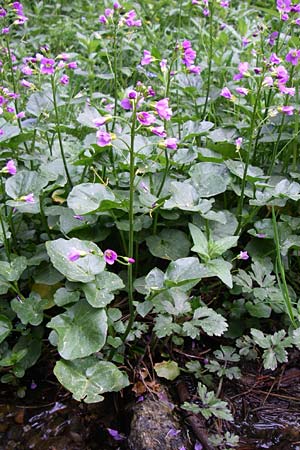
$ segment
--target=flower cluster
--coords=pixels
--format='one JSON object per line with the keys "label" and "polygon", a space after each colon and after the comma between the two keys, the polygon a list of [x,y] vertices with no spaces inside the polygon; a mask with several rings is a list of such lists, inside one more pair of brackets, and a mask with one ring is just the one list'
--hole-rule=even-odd
{"label": "flower cluster", "polygon": [[190,73],[199,74],[201,70],[199,66],[195,66],[194,64],[196,57],[196,52],[192,49],[191,42],[188,40],[184,40],[181,45],[183,50],[183,55],[182,62],[186,67],[188,72]]}
{"label": "flower cluster", "polygon": [[[22,25],[29,19],[25,16],[23,6],[20,2],[14,2],[10,5],[11,9],[11,12],[13,16],[13,25]],[[9,11],[5,9],[3,8],[5,7],[0,7],[0,19],[2,18],[6,18],[6,15],[7,17]],[[1,34],[5,35],[9,33],[11,29],[7,25],[1,29]]]}
{"label": "flower cluster", "polygon": [[141,27],[142,23],[140,19],[136,19],[137,14],[135,10],[131,10],[120,16],[120,12],[122,12],[123,8],[118,2],[114,2],[113,8],[107,8],[104,10],[104,14],[100,15],[98,21],[102,24],[108,24],[110,21],[113,22],[116,15],[117,15],[118,26],[121,27],[125,25],[130,28],[135,27]]}
{"label": "flower cluster", "polygon": [[289,18],[289,13],[293,13],[298,15],[298,17],[296,17],[295,22],[298,25],[300,25],[300,19],[299,15],[300,11],[300,3],[293,5],[292,4],[291,0],[277,0],[276,5],[277,9],[280,14],[281,18],[283,21],[287,21]]}

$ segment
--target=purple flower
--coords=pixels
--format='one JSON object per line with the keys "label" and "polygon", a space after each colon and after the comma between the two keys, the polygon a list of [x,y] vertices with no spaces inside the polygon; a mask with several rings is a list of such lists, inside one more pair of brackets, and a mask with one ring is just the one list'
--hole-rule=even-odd
{"label": "purple flower", "polygon": [[249,90],[247,88],[241,87],[236,87],[236,92],[243,96],[246,96],[248,94]]}
{"label": "purple flower", "polygon": [[292,11],[291,10],[291,0],[277,0],[276,5],[279,12],[283,12],[283,13]]}
{"label": "purple flower", "polygon": [[165,98],[157,102],[155,107],[156,109],[156,111],[160,118],[169,121],[172,115],[172,111],[168,104],[169,100],[168,98]]}
{"label": "purple flower", "polygon": [[242,46],[245,47],[250,43],[250,40],[245,37],[243,37],[242,40]]}
{"label": "purple flower", "polygon": [[194,447],[194,450],[202,450],[203,448],[203,446],[198,442],[197,442]]}
{"label": "purple flower", "polygon": [[28,75],[28,76],[32,75],[33,71],[29,66],[25,65],[23,67],[22,65],[21,71],[24,75]]}
{"label": "purple flower", "polygon": [[10,30],[8,27],[6,27],[1,30],[1,34],[8,34]]}
{"label": "purple flower", "polygon": [[20,84],[24,87],[28,88],[32,88],[34,87],[33,83],[31,83],[24,79],[23,78],[20,82]]}
{"label": "purple flower", "polygon": [[41,63],[40,70],[42,74],[53,74],[54,72],[54,68],[55,60],[43,57],[42,57],[40,63]]}
{"label": "purple flower", "polygon": [[236,80],[238,80],[242,78],[248,73],[249,65],[247,62],[241,62],[238,67],[239,73],[235,75],[234,75],[233,79]]}
{"label": "purple flower", "polygon": [[15,117],[17,118],[15,119],[21,119],[25,118],[25,112],[24,111],[20,111]]}
{"label": "purple flower", "polygon": [[69,82],[69,78],[65,73],[60,79],[60,83],[63,85],[67,85]]}
{"label": "purple flower", "polygon": [[256,236],[258,238],[262,238],[260,239],[266,238],[266,234],[262,233],[257,233]]}
{"label": "purple flower", "polygon": [[30,386],[31,391],[32,390],[35,390],[37,387],[37,385],[33,379]]}
{"label": "purple flower", "polygon": [[280,64],[281,60],[276,54],[277,53],[272,53],[270,57],[270,62],[274,64]]}
{"label": "purple flower", "polygon": [[226,87],[224,87],[221,91],[220,95],[225,98],[231,100],[233,99],[233,96],[229,89]]}
{"label": "purple flower", "polygon": [[5,17],[7,14],[7,12],[4,8],[0,7],[0,17]]}
{"label": "purple flower", "polygon": [[275,44],[275,40],[276,40],[279,34],[277,31],[275,31],[271,33],[269,37],[268,44],[269,42],[269,45],[273,46]]}
{"label": "purple flower", "polygon": [[131,110],[132,108],[132,104],[128,98],[123,98],[125,99],[122,99],[120,103],[122,108],[126,110]]}
{"label": "purple flower", "polygon": [[279,83],[278,84],[279,91],[287,95],[294,96],[295,94],[295,88],[293,87],[287,87],[286,85]]}
{"label": "purple flower", "polygon": [[164,145],[165,147],[172,150],[176,150],[177,148],[177,139],[175,138],[167,138],[166,140],[165,138]]}
{"label": "purple flower", "polygon": [[160,137],[166,137],[166,135],[167,135],[165,130],[163,126],[159,126],[157,127],[153,127],[150,129],[152,133],[153,133]]}
{"label": "purple flower", "polygon": [[110,115],[106,115],[108,116],[101,116],[96,119],[93,120],[94,125],[97,127],[103,126],[106,122],[110,120],[113,117]]}
{"label": "purple flower", "polygon": [[71,61],[71,62],[67,64],[67,67],[70,69],[76,69],[77,67],[77,62],[75,61]]}
{"label": "purple flower", "polygon": [[275,76],[278,80],[278,82],[284,84],[288,81],[289,77],[289,75],[287,71],[284,66],[273,67],[272,71],[275,75]]}
{"label": "purple flower", "polygon": [[105,131],[98,130],[96,134],[97,138],[97,145],[101,147],[105,147],[106,146],[111,145],[112,137],[110,133]]}
{"label": "purple flower", "polygon": [[263,86],[272,86],[273,84],[273,78],[269,76],[265,77],[262,83]]}
{"label": "purple flower", "polygon": [[116,252],[110,249],[108,249],[104,251],[104,259],[107,264],[112,265],[117,260],[118,256]]}
{"label": "purple flower", "polygon": [[300,50],[295,49],[291,49],[287,55],[286,56],[286,61],[292,64],[293,65],[297,65],[300,58]]}
{"label": "purple flower", "polygon": [[80,215],[74,215],[73,218],[77,220],[83,221],[84,219],[84,217]]}
{"label": "purple flower", "polygon": [[99,22],[103,24],[107,24],[108,22],[107,18],[103,15],[100,15],[98,19]]}
{"label": "purple flower", "polygon": [[124,261],[130,264],[131,264],[135,263],[135,259],[131,257],[123,257]]}
{"label": "purple flower", "polygon": [[179,433],[180,435],[181,430],[178,430],[174,428],[172,428],[168,431],[167,436],[174,437],[176,437]]}
{"label": "purple flower", "polygon": [[22,200],[23,200],[27,203],[35,203],[35,200],[34,195],[35,194],[31,193],[27,195],[22,198]]}
{"label": "purple flower", "polygon": [[160,67],[162,72],[166,72],[167,68],[167,59],[162,59],[160,63]]}
{"label": "purple flower", "polygon": [[156,119],[154,115],[144,111],[143,112],[139,112],[137,115],[137,119],[141,124],[145,126],[149,126],[153,124],[156,120]]}
{"label": "purple flower", "polygon": [[74,249],[75,250],[70,251],[67,255],[67,257],[70,262],[74,262],[78,260],[81,256],[85,256],[86,252],[82,252],[82,251]]}
{"label": "purple flower", "polygon": [[237,257],[237,259],[246,260],[250,259],[249,258],[249,256],[247,252],[248,251],[240,251],[240,253]]}
{"label": "purple flower", "polygon": [[227,0],[228,1],[224,0],[226,1],[221,1],[220,4],[220,6],[224,8],[228,8],[229,6],[229,1]]}
{"label": "purple flower", "polygon": [[243,138],[241,137],[237,138],[235,141],[236,149],[239,150],[240,150],[243,140]]}
{"label": "purple flower", "polygon": [[128,27],[132,27],[136,26],[137,27],[141,27],[142,23],[141,24],[141,20],[135,20],[136,14],[137,13],[133,10],[132,10],[127,13],[126,12],[125,18],[125,22]]}
{"label": "purple flower", "polygon": [[15,164],[13,160],[9,160],[6,164],[5,168],[7,173],[12,174],[10,175],[14,175],[18,172],[17,171]]}
{"label": "purple flower", "polygon": [[150,51],[146,50],[143,51],[144,55],[140,63],[142,66],[147,65],[148,65],[154,61],[154,57],[151,55]]}
{"label": "purple flower", "polygon": [[110,429],[112,428],[107,428],[107,430],[110,435],[113,439],[117,441],[121,441],[125,439],[125,436],[118,432],[118,430]]}
{"label": "purple flower", "polygon": [[285,114],[285,115],[292,116],[294,112],[294,107],[292,106],[281,106],[283,107],[279,107],[278,110]]}
{"label": "purple flower", "polygon": [[105,16],[108,17],[112,16],[114,14],[114,10],[110,8],[106,8],[104,12]]}

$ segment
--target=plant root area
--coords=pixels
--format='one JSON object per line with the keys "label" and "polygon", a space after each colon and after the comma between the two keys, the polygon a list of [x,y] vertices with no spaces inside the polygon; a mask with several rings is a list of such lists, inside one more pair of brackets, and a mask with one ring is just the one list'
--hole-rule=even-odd
{"label": "plant root area", "polygon": [[[132,391],[137,382],[121,394],[108,394],[102,403],[89,405],[75,401],[52,377],[41,379],[42,368],[30,375],[36,377],[28,380],[27,392],[24,399],[13,398],[12,387],[1,385],[0,392],[0,450],[27,450],[31,449],[44,450],[108,450],[112,449],[129,450],[172,450],[184,445],[187,450],[192,450],[196,441],[200,442],[204,450],[214,450],[208,440],[209,433],[230,431],[238,435],[240,440],[237,450],[300,450],[300,353],[295,351],[288,364],[283,364],[274,372],[264,370],[255,363],[246,363],[242,369],[242,377],[237,380],[224,380],[220,397],[229,402],[234,418],[233,423],[216,420],[205,421],[202,416],[183,411],[179,405],[184,401],[197,401],[195,395],[197,382],[189,376],[182,376],[172,382],[163,383],[163,379],[145,382],[146,392],[138,397]],[[109,430],[118,431],[111,436]]]}

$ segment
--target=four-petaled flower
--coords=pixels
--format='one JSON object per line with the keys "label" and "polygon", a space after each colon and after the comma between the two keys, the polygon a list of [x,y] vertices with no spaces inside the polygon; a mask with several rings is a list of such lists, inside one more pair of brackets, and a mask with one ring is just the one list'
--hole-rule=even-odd
{"label": "four-petaled flower", "polygon": [[240,251],[239,256],[238,254],[237,259],[246,260],[250,259],[249,258],[248,252],[246,251]]}
{"label": "four-petaled flower", "polygon": [[104,259],[106,263],[110,265],[114,264],[118,257],[118,255],[114,250],[108,249],[104,251]]}

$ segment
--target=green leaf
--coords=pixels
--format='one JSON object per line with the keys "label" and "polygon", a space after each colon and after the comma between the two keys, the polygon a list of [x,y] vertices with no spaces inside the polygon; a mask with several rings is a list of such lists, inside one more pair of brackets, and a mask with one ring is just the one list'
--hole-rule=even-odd
{"label": "green leaf", "polygon": [[193,251],[198,253],[200,257],[204,259],[205,260],[209,259],[209,254],[208,241],[204,233],[196,226],[191,223],[189,223],[189,227],[190,231],[193,241],[194,245],[191,249]]}
{"label": "green leaf", "polygon": [[69,209],[70,208],[74,211],[76,215],[82,215],[90,213],[95,211],[99,209],[103,201],[107,200],[111,201],[115,201],[115,197],[111,190],[105,186],[101,184],[91,183],[84,183],[78,185],[73,188],[69,195],[67,201]]}
{"label": "green leaf", "polygon": [[227,330],[228,326],[225,318],[221,315],[216,312],[211,308],[205,306],[197,308],[194,312],[193,320],[198,320],[199,325],[207,335],[211,336],[215,335],[220,336]]}
{"label": "green leaf", "polygon": [[49,112],[53,109],[53,99],[51,91],[45,91],[45,90],[42,92],[35,92],[30,96],[26,107],[26,111],[30,113],[32,115],[36,117],[40,117],[39,116],[44,113],[48,116]]}
{"label": "green leaf", "polygon": [[22,300],[17,298],[13,299],[11,303],[11,307],[23,324],[26,325],[29,323],[34,326],[38,326],[43,320],[43,309],[47,306],[48,302],[46,299],[42,299],[38,293],[32,292],[29,297]]}
{"label": "green leaf", "polygon": [[268,318],[270,317],[272,312],[272,308],[268,305],[265,303],[261,302],[257,303],[253,303],[249,301],[245,304],[247,310],[250,314],[251,316],[261,318]]}
{"label": "green leaf", "polygon": [[165,276],[165,283],[169,286],[181,286],[185,290],[189,290],[194,286],[202,279],[203,271],[199,262],[198,258],[192,257],[178,259],[170,263],[166,271]]}
{"label": "green leaf", "polygon": [[209,255],[211,259],[218,258],[216,257],[220,256],[228,250],[228,249],[237,245],[238,237],[239,236],[228,236],[215,241],[209,241]]}
{"label": "green leaf", "polygon": [[180,374],[180,370],[176,361],[163,361],[154,365],[154,369],[156,373],[158,376],[166,379],[172,381],[177,378]]}
{"label": "green leaf", "polygon": [[203,277],[207,277],[216,276],[221,279],[221,281],[225,284],[230,288],[234,287],[233,286],[232,277],[231,272],[232,264],[222,259],[213,259],[215,260],[211,260],[207,261],[207,262],[201,266],[204,266],[207,271],[205,274],[203,272]]}
{"label": "green leaf", "polygon": [[13,328],[11,321],[5,316],[4,315],[0,315],[0,343],[3,342],[10,333]]}
{"label": "green leaf", "polygon": [[[88,241],[84,241],[74,238],[67,240],[61,238],[56,240],[46,242],[46,248],[51,261],[54,267],[61,273],[66,276],[67,280],[86,283],[94,280],[96,275],[104,271],[106,265],[103,257],[103,253],[97,245]],[[86,256],[81,257],[75,261],[70,261],[68,256],[74,249],[86,253]]]}
{"label": "green leaf", "polygon": [[155,323],[154,330],[158,338],[161,338],[172,335],[175,333],[180,333],[181,329],[180,325],[174,323],[172,317],[170,316],[163,315],[159,314],[155,319]]}
{"label": "green leaf", "polygon": [[62,360],[57,362],[54,369],[54,373],[61,384],[73,394],[73,398],[78,401],[84,400],[87,403],[94,403],[102,401],[104,398],[102,394],[109,392],[117,392],[129,385],[129,383],[127,375],[119,370],[113,363],[105,361],[100,361],[94,357],[87,357],[89,358],[80,359],[73,361],[66,361]]}
{"label": "green leaf", "polygon": [[125,287],[123,281],[119,276],[114,273],[105,271],[100,274],[96,276],[95,282],[86,283],[82,288],[87,300],[91,306],[96,308],[100,308],[104,307],[110,303],[114,298],[114,291],[117,291]]}
{"label": "green leaf", "polygon": [[107,317],[104,309],[96,309],[92,307],[85,301],[81,300],[71,307],[70,307],[63,313],[52,318],[47,327],[55,330],[58,336],[57,344],[60,355],[67,360],[71,360],[88,356],[95,352],[99,351],[103,347],[105,343],[107,331]]}
{"label": "green leaf", "polygon": [[170,209],[177,208],[186,211],[192,211],[204,213],[208,212],[211,208],[213,202],[212,200],[200,199],[198,193],[196,189],[189,181],[182,182],[172,181],[169,190],[171,195],[170,199],[166,200],[164,204],[163,209]]}
{"label": "green leaf", "polygon": [[77,116],[77,121],[81,124],[90,128],[94,128],[96,129],[97,127],[94,122],[95,119],[98,119],[102,117],[99,113],[96,108],[87,104],[86,104],[83,112],[79,114],[78,118]]}
{"label": "green leaf", "polygon": [[36,198],[36,202],[38,202],[38,198],[40,193],[44,187],[48,184],[47,178],[38,174],[36,171],[23,170],[18,172],[13,176],[7,179],[5,185],[5,189],[8,196],[14,199],[17,199],[28,194],[33,193]]}
{"label": "green leaf", "polygon": [[146,243],[152,255],[164,259],[170,260],[174,260],[188,256],[190,248],[190,242],[187,238],[186,234],[180,230],[172,229],[164,229],[157,235],[153,235],[146,238]]}
{"label": "green leaf", "polygon": [[20,130],[18,126],[13,125],[8,122],[7,122],[2,118],[0,118],[0,129],[3,130],[3,134],[0,135],[0,143],[5,142],[14,137],[19,135],[20,134]]}
{"label": "green leaf", "polygon": [[20,256],[13,256],[12,254],[12,259],[11,263],[5,262],[7,261],[0,261],[0,280],[9,281],[18,281],[24,270],[26,269],[27,265],[27,261],[26,257]]}
{"label": "green leaf", "polygon": [[80,296],[80,292],[78,291],[69,291],[68,289],[64,288],[60,288],[55,292],[54,297],[54,301],[56,305],[60,306],[64,306],[71,303],[75,303],[79,300]]}
{"label": "green leaf", "polygon": [[201,197],[210,197],[215,196],[225,191],[230,181],[230,176],[228,170],[224,164],[220,164],[209,162],[201,162],[193,165],[189,172],[193,184],[197,191],[197,194]]}

